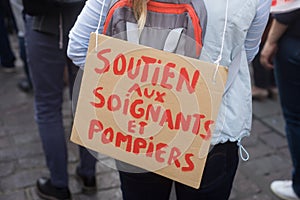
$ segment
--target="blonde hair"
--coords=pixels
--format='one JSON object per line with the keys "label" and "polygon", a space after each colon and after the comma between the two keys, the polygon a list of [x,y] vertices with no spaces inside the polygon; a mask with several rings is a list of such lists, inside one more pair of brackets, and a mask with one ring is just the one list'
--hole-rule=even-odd
{"label": "blonde hair", "polygon": [[140,31],[144,28],[146,22],[147,10],[147,4],[148,0],[132,0],[132,6],[134,14],[135,17],[138,23],[138,27]]}

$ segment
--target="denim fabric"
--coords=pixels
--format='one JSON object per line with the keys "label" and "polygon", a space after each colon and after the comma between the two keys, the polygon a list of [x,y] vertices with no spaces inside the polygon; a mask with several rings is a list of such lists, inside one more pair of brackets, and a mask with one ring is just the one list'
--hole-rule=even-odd
{"label": "denim fabric", "polygon": [[300,80],[300,38],[294,37],[290,37],[286,36],[281,39],[275,62],[275,77],[277,82],[282,109],[285,121],[285,125],[286,133],[292,160],[293,164],[293,172],[292,176],[294,189],[297,195],[300,196],[300,150],[299,146],[300,142]]}
{"label": "denim fabric", "polygon": [[[236,142],[227,142],[227,143],[215,145],[211,152],[209,154],[206,163],[201,184],[199,189],[195,189],[177,182],[175,184],[176,195],[178,200],[220,200],[227,200],[230,195],[232,184],[238,164],[238,147]],[[124,200],[141,200],[139,199],[148,200],[168,200],[170,193],[173,181],[167,178],[163,177],[151,172],[147,173],[129,173],[120,171],[121,188],[123,193]]]}
{"label": "denim fabric", "polygon": [[[28,62],[34,90],[35,118],[38,125],[39,132],[42,142],[48,168],[49,168],[52,184],[57,187],[68,187],[68,179],[67,164],[68,164],[65,132],[63,124],[62,108],[63,98],[64,83],[63,79],[65,66],[71,67],[66,56],[66,43],[62,49],[59,48],[59,39],[57,35],[47,34],[41,32],[35,31],[31,29],[32,21],[32,17],[26,16],[26,37]],[[80,147],[80,154],[82,161],[80,165],[81,171],[84,175],[94,175],[96,158],[91,155],[86,149]],[[69,87],[73,87],[71,83]]]}

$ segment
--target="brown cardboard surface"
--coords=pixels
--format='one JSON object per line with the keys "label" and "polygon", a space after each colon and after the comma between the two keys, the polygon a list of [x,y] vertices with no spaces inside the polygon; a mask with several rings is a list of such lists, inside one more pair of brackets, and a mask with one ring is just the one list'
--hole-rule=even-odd
{"label": "brown cardboard surface", "polygon": [[227,71],[224,66],[219,67],[215,83],[212,78],[217,67],[213,64],[131,43],[99,34],[96,46],[96,34],[92,32],[75,116],[71,138],[73,142],[133,165],[151,171],[195,188],[199,188],[211,137],[217,116],[227,76]]}

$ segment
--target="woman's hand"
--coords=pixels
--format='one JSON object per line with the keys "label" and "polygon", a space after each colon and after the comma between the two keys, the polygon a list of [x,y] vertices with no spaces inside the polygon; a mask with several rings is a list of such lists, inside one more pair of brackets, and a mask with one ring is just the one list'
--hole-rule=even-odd
{"label": "woman's hand", "polygon": [[277,43],[271,43],[267,41],[264,45],[264,46],[261,52],[260,59],[261,64],[267,68],[270,69],[274,68],[273,60],[277,51],[278,47]]}
{"label": "woman's hand", "polygon": [[274,63],[273,63],[276,52],[277,54],[278,46],[278,42],[287,29],[289,27],[285,24],[281,23],[275,19],[272,22],[268,35],[267,39],[261,52],[260,59],[261,64],[267,68],[271,69],[274,68]]}

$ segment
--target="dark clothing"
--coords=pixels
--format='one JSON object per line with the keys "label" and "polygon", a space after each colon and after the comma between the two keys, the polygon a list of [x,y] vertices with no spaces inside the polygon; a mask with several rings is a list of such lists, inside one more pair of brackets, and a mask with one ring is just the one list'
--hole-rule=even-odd
{"label": "dark clothing", "polygon": [[[35,116],[46,159],[47,166],[50,172],[51,184],[56,187],[63,188],[68,187],[68,167],[67,150],[62,111],[64,87],[64,78],[65,66],[69,70],[70,90],[72,90],[73,84],[75,78],[74,67],[78,70],[67,57],[66,52],[69,31],[81,10],[84,3],[73,7],[69,7],[65,9],[42,16],[26,16],[26,31],[27,53],[34,91]],[[82,175],[89,177],[95,176],[95,167],[96,159],[86,148],[80,147],[80,157],[81,161],[79,165],[79,169]]]}
{"label": "dark clothing", "polygon": [[[227,143],[215,145],[211,152],[209,152],[200,187],[199,189],[195,189],[177,182],[175,184],[176,195],[178,200],[226,200],[229,198],[233,180],[235,175],[238,164],[238,147],[236,142],[225,142]],[[169,197],[173,181],[169,179],[151,172],[145,173],[131,173],[119,171],[121,183],[121,187],[123,194],[123,200],[169,200]]]}
{"label": "dark clothing", "polygon": [[33,19],[33,29],[41,32],[54,34],[59,36],[62,32],[64,34],[62,35],[67,35],[74,24],[81,10],[84,5],[84,1],[81,1],[81,2],[63,5],[58,8],[57,10],[45,15],[41,16],[34,16]]}
{"label": "dark clothing", "polygon": [[288,28],[285,34],[289,36],[298,37],[299,39],[300,35],[300,9],[298,9],[291,12],[286,13],[276,14],[274,16],[278,22],[288,25]]}
{"label": "dark clothing", "polygon": [[300,197],[300,150],[299,146],[300,136],[300,65],[300,9],[288,13],[275,15],[275,18],[280,22],[288,25],[287,31],[279,40],[277,53],[275,57],[275,76],[278,86],[282,109],[285,122],[285,128],[293,165],[292,180],[293,184],[293,188],[298,197]]}
{"label": "dark clothing", "polygon": [[6,1],[2,2],[1,0],[0,7],[0,59],[1,65],[2,65],[7,68],[11,68],[15,67],[14,64],[15,59],[16,59],[10,45],[10,42],[8,36],[8,31],[4,20],[5,16],[4,15],[4,11],[8,8],[5,8],[3,4]]}
{"label": "dark clothing", "polygon": [[280,41],[278,51],[275,60],[275,75],[278,87],[281,104],[286,126],[285,127],[288,142],[294,169],[292,174],[293,186],[295,193],[300,197],[300,150],[299,146],[300,136],[300,74],[300,38],[291,37],[286,34]]}

